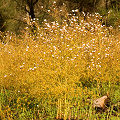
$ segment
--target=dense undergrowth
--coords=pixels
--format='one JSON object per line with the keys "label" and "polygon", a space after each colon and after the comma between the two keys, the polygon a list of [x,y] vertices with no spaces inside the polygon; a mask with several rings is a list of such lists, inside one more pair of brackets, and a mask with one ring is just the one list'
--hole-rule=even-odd
{"label": "dense undergrowth", "polygon": [[[38,119],[44,120],[51,119],[58,119],[62,118],[67,119],[84,119],[88,120],[99,119],[120,119],[120,112],[114,112],[110,107],[107,112],[102,113],[95,113],[95,111],[92,107],[92,100],[93,100],[103,95],[110,94],[111,104],[117,104],[120,100],[120,90],[119,86],[120,78],[120,43],[119,26],[117,31],[111,27],[107,28],[101,24],[100,19],[103,19],[98,13],[86,15],[86,19],[83,17],[74,16],[73,14],[69,14],[65,20],[62,20],[61,26],[57,20],[51,23],[44,19],[44,27],[39,27],[36,22],[32,22],[36,27],[34,34],[30,32],[28,27],[26,28],[24,33],[19,37],[9,33],[1,33],[3,42],[0,43],[0,87],[1,91],[0,96],[1,101],[0,104],[0,113],[1,119],[17,119],[15,120]],[[87,101],[88,98],[91,99],[91,103]],[[83,14],[84,17],[84,11]]]}

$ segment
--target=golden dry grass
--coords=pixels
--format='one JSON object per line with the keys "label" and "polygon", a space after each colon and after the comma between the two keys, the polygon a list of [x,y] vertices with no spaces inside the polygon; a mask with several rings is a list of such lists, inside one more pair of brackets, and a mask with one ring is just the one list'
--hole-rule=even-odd
{"label": "golden dry grass", "polygon": [[[109,116],[109,114],[101,116],[102,115],[96,115],[91,107],[92,103],[87,103],[87,98],[95,99],[99,96],[109,93],[115,97],[114,103],[120,100],[119,94],[120,88],[119,90],[120,75],[120,40],[119,36],[114,29],[105,27],[101,25],[100,19],[100,15],[96,13],[97,14],[92,15],[88,14],[85,21],[83,17],[79,17],[72,15],[68,15],[67,20],[63,20],[61,25],[56,21],[49,23],[45,19],[44,23],[44,27],[40,27],[35,23],[37,27],[36,34],[32,35],[27,28],[21,39],[16,36],[9,33],[4,37],[3,36],[5,44],[1,42],[0,45],[0,76],[1,80],[0,84],[1,94],[1,101],[0,107],[1,115],[1,119],[47,119],[62,118],[66,119],[68,118],[87,119],[104,118]],[[119,93],[114,93],[114,90]],[[120,117],[118,113],[117,117]]]}

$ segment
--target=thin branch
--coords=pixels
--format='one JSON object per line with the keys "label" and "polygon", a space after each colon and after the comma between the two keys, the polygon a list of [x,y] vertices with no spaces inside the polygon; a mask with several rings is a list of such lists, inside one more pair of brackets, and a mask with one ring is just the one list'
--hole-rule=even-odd
{"label": "thin branch", "polygon": [[26,5],[25,7],[25,11],[29,13],[30,15],[30,12],[26,9]]}
{"label": "thin branch", "polygon": [[21,7],[22,6],[17,0],[13,0]]}
{"label": "thin branch", "polygon": [[39,1],[37,0],[32,4],[34,5]]}
{"label": "thin branch", "polygon": [[15,20],[21,22],[25,24],[28,24],[26,22],[19,19],[13,18],[14,17],[9,17],[4,19],[10,19]]}
{"label": "thin branch", "polygon": [[0,5],[0,9],[2,9],[7,6],[9,5],[10,0],[8,2],[1,6]]}
{"label": "thin branch", "polygon": [[30,6],[31,4],[29,0],[27,0],[27,3],[30,8]]}

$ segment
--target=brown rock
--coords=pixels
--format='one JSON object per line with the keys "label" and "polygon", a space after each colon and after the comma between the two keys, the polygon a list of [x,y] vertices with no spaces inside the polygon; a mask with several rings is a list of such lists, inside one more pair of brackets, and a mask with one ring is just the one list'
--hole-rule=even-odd
{"label": "brown rock", "polygon": [[108,96],[104,96],[102,97],[101,97],[93,101],[93,108],[104,108],[106,105],[106,101],[107,103]]}

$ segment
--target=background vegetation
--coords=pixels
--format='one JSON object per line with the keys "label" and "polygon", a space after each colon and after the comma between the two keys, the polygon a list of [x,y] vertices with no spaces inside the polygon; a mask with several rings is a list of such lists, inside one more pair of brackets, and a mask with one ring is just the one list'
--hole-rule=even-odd
{"label": "background vegetation", "polygon": [[[106,6],[100,9],[96,7],[101,1],[96,2],[94,1],[84,1],[80,9],[75,7],[78,3],[82,4],[80,0],[76,5],[76,1],[64,1],[64,5],[61,0],[56,2],[50,1],[32,1],[35,3],[34,10],[35,19],[29,19],[30,11],[29,5],[26,7],[27,1],[22,2],[17,0],[12,1],[14,6],[12,8],[10,0],[3,0],[1,3],[1,20],[6,22],[3,30],[2,26],[2,31],[5,29],[10,31],[5,32],[0,32],[1,39],[0,46],[0,119],[33,120],[42,119],[40,120],[69,119],[84,119],[88,120],[101,119],[107,119],[120,120],[120,86],[120,41],[119,11],[118,7],[112,9],[112,6],[105,4]],[[109,94],[110,98],[110,107],[106,106],[106,110],[98,113],[93,107],[93,100],[97,99],[97,98]],[[89,11],[91,12],[85,11],[85,2],[87,6],[94,4],[94,8]],[[94,11],[99,10],[104,15],[102,18],[102,15]],[[13,32],[10,32],[16,30],[19,35],[17,35]],[[113,17],[117,18],[114,23]],[[116,29],[109,25],[113,24]],[[114,17],[118,14],[118,18]],[[116,104],[116,112],[114,108]],[[120,2],[116,0],[117,4]],[[8,15],[7,11],[10,11]]]}
{"label": "background vegetation", "polygon": [[[0,29],[2,31],[9,31],[19,33],[23,30],[24,26],[28,24],[27,23],[24,19],[25,18],[27,13],[33,18],[35,18],[34,17],[39,19],[39,24],[42,25],[43,20],[46,19],[53,21],[55,20],[55,17],[51,15],[46,11],[49,10],[52,5],[54,1],[55,0],[1,0],[0,3],[0,22],[1,20]],[[78,9],[80,12],[84,11],[85,13],[89,12],[91,13],[96,12],[100,13],[103,17],[103,24],[104,24],[108,26],[112,25],[114,27],[119,23],[120,13],[119,11],[120,7],[120,1],[118,0],[78,0],[56,0],[56,7],[60,9],[63,9],[64,7],[63,2],[66,6],[66,8],[69,13],[72,10]],[[59,18],[61,17],[61,18],[63,17],[60,13]]]}

